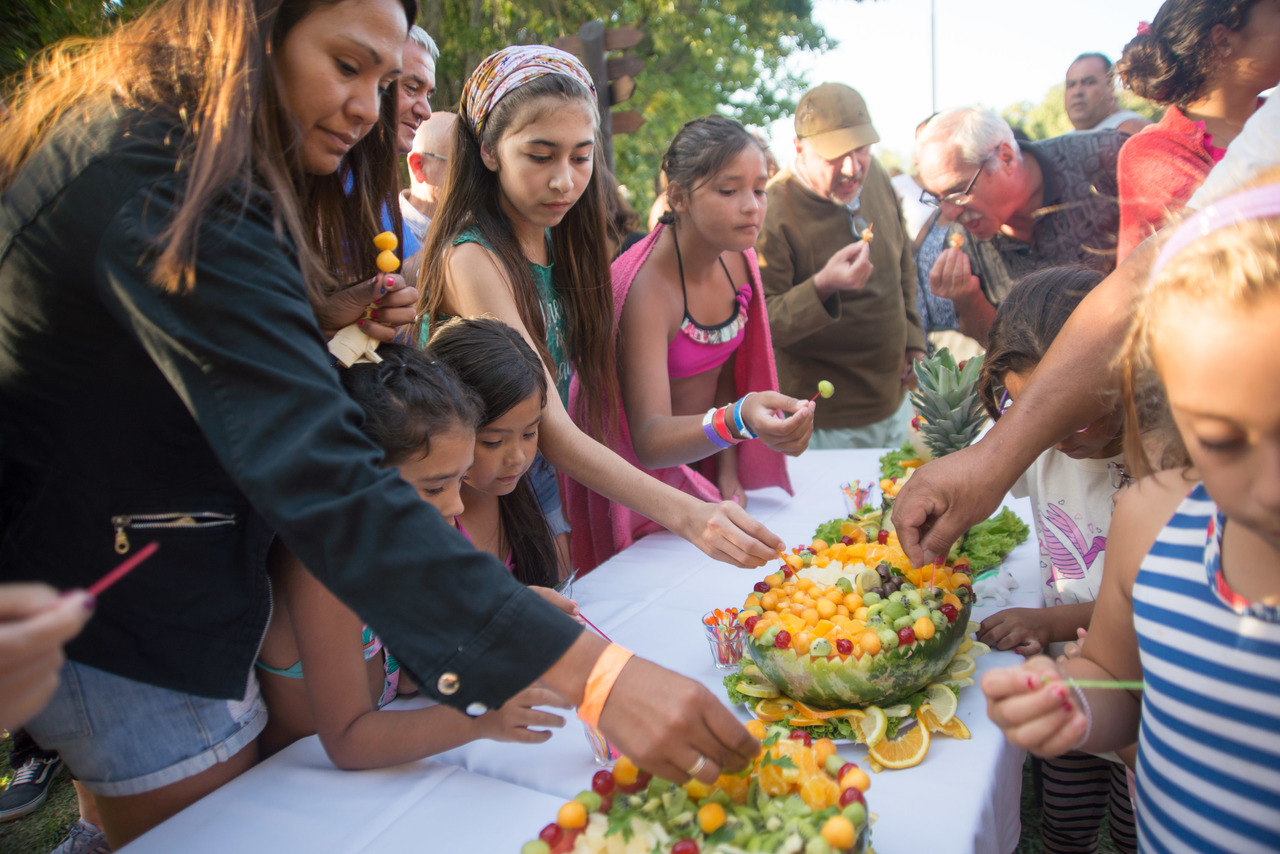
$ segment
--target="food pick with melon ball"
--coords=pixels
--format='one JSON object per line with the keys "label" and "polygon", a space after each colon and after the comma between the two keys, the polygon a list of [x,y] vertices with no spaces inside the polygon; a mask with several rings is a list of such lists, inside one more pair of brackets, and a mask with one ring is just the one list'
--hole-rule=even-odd
{"label": "food pick with melon ball", "polygon": [[811,404],[820,396],[825,399],[831,398],[834,393],[834,386],[830,381],[822,380],[817,383],[818,393],[813,396],[810,400]]}
{"label": "food pick with melon ball", "polygon": [[[329,343],[328,348],[334,360],[346,367],[362,362],[377,363],[382,359],[375,353],[380,341],[367,335],[357,323],[346,326],[337,333]],[[381,272],[388,275],[400,267],[400,260],[394,252],[398,245],[398,240],[392,232],[386,231],[375,236],[373,243],[380,251],[375,263]],[[363,319],[369,319],[373,307],[367,307]]]}

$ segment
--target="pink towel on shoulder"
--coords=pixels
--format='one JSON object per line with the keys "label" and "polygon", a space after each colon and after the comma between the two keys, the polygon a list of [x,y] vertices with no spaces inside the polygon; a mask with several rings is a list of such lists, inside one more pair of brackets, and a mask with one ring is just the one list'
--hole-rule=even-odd
{"label": "pink towel on shoulder", "polygon": [[[565,478],[564,505],[571,528],[571,552],[574,565],[585,573],[645,535],[662,528],[645,517],[590,490],[570,478]],[[760,276],[754,250],[749,248],[746,253],[753,294],[742,344],[736,352],[734,380],[740,395],[750,391],[778,390],[778,383]],[[745,490],[777,486],[794,495],[787,473],[784,455],[755,440],[737,446],[739,457],[739,478]],[[612,269],[616,329],[632,283],[654,246],[664,226],[659,225],[652,233],[613,262]],[[706,501],[722,500],[717,487],[687,464],[647,472],[663,482]],[[634,466],[643,469],[635,455],[621,400],[610,402],[621,415],[614,433],[606,438],[605,444]],[[569,411],[577,423],[583,423],[582,390],[575,374],[569,392]]]}

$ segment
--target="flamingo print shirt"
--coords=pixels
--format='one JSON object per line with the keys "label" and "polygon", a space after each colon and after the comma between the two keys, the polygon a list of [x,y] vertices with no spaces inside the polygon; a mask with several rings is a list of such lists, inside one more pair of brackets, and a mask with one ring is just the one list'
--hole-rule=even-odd
{"label": "flamingo print shirt", "polygon": [[1051,448],[1040,456],[1014,487],[1013,494],[1020,497],[1029,495],[1035,512],[1036,533],[1039,545],[1043,600],[1046,607],[1094,601],[1100,588],[1107,536],[1113,509],[1114,489],[1108,463],[1123,463],[1123,455],[1102,459],[1075,460]]}

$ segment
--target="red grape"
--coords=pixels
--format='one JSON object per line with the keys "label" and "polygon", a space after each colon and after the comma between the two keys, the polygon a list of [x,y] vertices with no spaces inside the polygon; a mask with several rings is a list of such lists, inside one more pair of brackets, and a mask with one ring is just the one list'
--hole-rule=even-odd
{"label": "red grape", "polygon": [[779,649],[786,649],[789,647],[791,640],[791,636],[787,630],[780,630],[775,637],[775,647]]}
{"label": "red grape", "polygon": [[614,790],[615,786],[615,782],[611,771],[607,770],[601,770],[596,772],[592,779],[592,790],[603,797],[611,794]]}
{"label": "red grape", "polygon": [[837,780],[843,780],[845,776],[849,771],[857,769],[859,767],[854,762],[845,762],[840,768],[836,776]]}
{"label": "red grape", "polygon": [[806,747],[811,746],[812,742],[810,734],[803,729],[796,729],[791,732],[788,737],[793,740],[801,741]]}
{"label": "red grape", "polygon": [[843,656],[851,655],[853,650],[853,645],[851,640],[847,638],[838,638],[835,644],[837,652]]}
{"label": "red grape", "polygon": [[558,823],[552,822],[544,827],[539,834],[539,838],[545,842],[550,846],[555,846],[560,840],[564,832]]}
{"label": "red grape", "polygon": [[671,849],[671,854],[698,854],[699,848],[696,842],[691,839],[683,839],[676,842]]}
{"label": "red grape", "polygon": [[916,638],[913,629],[909,626],[905,626],[897,632],[899,640],[900,646],[907,646],[915,642]]}
{"label": "red grape", "polygon": [[759,581],[754,586],[754,591],[761,594],[768,593],[771,588],[767,581]]}
{"label": "red grape", "polygon": [[841,537],[840,543],[846,545],[850,545],[854,542],[851,537],[846,535]]}
{"label": "red grape", "polygon": [[757,615],[752,615],[745,620],[743,624],[747,632],[752,632],[755,626],[761,618]]}
{"label": "red grape", "polygon": [[865,804],[865,798],[862,792],[855,787],[850,787],[842,790],[839,800],[839,804],[842,809],[852,803],[856,803]]}
{"label": "red grape", "polygon": [[939,611],[945,615],[950,623],[954,623],[958,615],[957,609],[951,603],[944,603],[939,607]]}
{"label": "red grape", "polygon": [[883,545],[887,544],[889,536],[888,530],[882,527],[877,534],[877,540],[878,544]]}

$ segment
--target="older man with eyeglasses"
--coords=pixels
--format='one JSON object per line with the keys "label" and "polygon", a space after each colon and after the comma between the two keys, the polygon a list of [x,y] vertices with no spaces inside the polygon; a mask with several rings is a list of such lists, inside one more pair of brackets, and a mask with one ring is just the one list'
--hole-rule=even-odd
{"label": "older man with eyeglasses", "polygon": [[1115,160],[1126,135],[1114,131],[1067,135],[1038,142],[1017,142],[1008,123],[993,111],[979,106],[946,111],[932,118],[917,138],[916,155],[920,182],[925,188],[920,200],[942,209],[942,215],[955,223],[951,230],[952,247],[942,252],[929,274],[930,292],[955,302],[961,333],[984,342],[996,307],[1014,284],[1028,273],[1051,266],[1081,265],[1107,274],[1114,269],[1119,220]]}
{"label": "older man with eyeglasses", "polygon": [[804,94],[795,115],[796,158],[767,185],[768,206],[757,248],[781,391],[802,399],[813,395],[821,379],[834,383],[836,394],[818,405],[810,448],[899,446],[905,440],[910,407],[904,410],[905,389],[914,381],[912,362],[924,356],[925,340],[915,301],[916,271],[901,209],[886,171],[871,157],[871,145],[879,141],[861,94],[844,84],[825,83]]}

